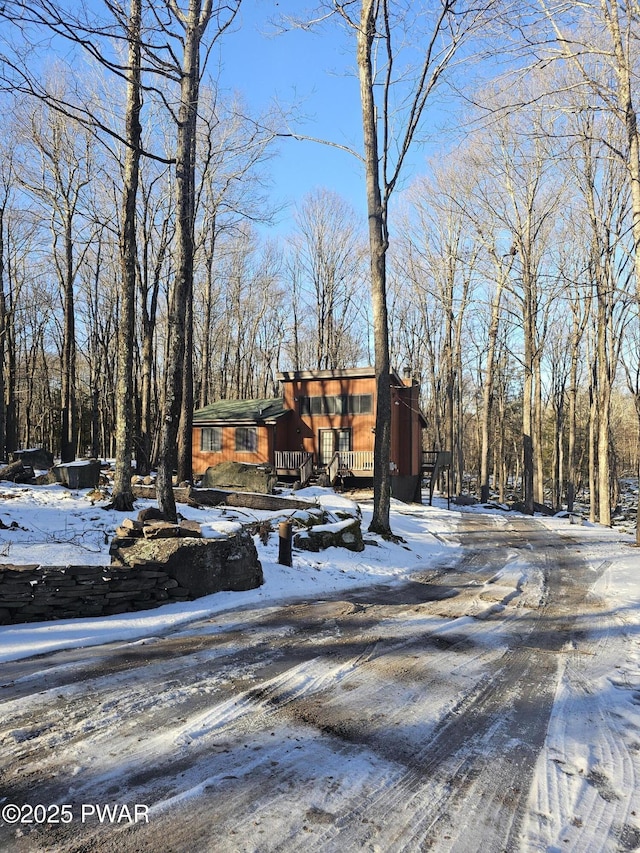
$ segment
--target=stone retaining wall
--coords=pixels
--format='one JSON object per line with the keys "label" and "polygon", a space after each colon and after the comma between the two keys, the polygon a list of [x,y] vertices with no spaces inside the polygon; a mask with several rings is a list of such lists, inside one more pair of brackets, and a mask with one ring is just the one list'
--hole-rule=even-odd
{"label": "stone retaining wall", "polygon": [[180,587],[178,582],[159,568],[134,570],[125,567],[107,566],[75,566],[59,567],[28,565],[2,565],[0,569],[0,624],[8,624],[93,616],[103,616],[154,608],[166,603],[191,599],[190,590]]}
{"label": "stone retaining wall", "polygon": [[[262,569],[252,537],[245,530],[221,539],[204,539],[177,525],[152,524],[145,533],[136,529],[122,528],[124,534],[137,533],[140,538],[115,538],[111,548],[112,562],[110,566],[75,566],[59,567],[32,565],[0,565],[0,624],[8,624],[94,616],[104,616],[150,609],[176,601],[186,601],[220,591],[247,590],[261,585],[264,581]],[[160,538],[146,539],[146,535]]]}

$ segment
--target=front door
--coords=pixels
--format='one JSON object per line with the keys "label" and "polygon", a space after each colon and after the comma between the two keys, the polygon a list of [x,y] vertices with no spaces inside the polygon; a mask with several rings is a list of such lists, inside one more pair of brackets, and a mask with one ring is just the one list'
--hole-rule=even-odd
{"label": "front door", "polygon": [[335,448],[335,435],[334,430],[328,429],[321,429],[319,432],[319,463],[322,467],[328,465],[332,459]]}
{"label": "front door", "polygon": [[319,432],[319,462],[321,466],[325,466],[329,464],[335,452],[348,452],[351,448],[351,429],[321,429]]}

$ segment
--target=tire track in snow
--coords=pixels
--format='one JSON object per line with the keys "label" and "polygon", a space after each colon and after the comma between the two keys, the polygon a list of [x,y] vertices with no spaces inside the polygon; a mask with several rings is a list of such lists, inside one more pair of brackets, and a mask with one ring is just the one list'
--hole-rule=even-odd
{"label": "tire track in snow", "polygon": [[[386,784],[371,795],[370,812],[392,817],[376,830],[359,820],[360,810],[345,811],[310,850],[324,850],[337,829],[340,841],[346,848],[372,844],[370,849],[383,851],[432,850],[476,853],[478,841],[478,827],[481,827],[483,849],[501,851],[516,850],[532,772],[539,752],[544,742],[556,686],[558,659],[557,654],[570,638],[573,621],[565,609],[569,603],[574,609],[583,592],[580,584],[575,582],[576,565],[565,549],[556,549],[554,571],[549,572],[550,595],[537,613],[522,620],[524,630],[518,647],[508,651],[482,684],[445,718],[427,745],[417,750],[404,777],[391,790]],[[515,540],[510,544],[527,547],[531,525],[514,526]],[[487,554],[480,548],[475,557],[486,562]],[[538,552],[543,562],[547,559],[544,551]],[[279,850],[294,849],[284,844]]]}
{"label": "tire track in snow", "polygon": [[[252,661],[253,649],[224,649],[224,640],[184,636],[191,649],[175,667],[168,661],[173,678],[183,669],[188,684],[203,686],[226,661],[247,664],[242,678],[184,702],[170,720],[170,706],[150,707],[146,716],[138,720],[146,741],[113,768],[81,768],[76,791],[95,796],[117,781],[118,768],[130,796],[149,795],[152,802],[169,804],[148,829],[119,834],[113,850],[157,849],[183,851],[176,809],[183,799],[188,801],[189,850],[212,850],[208,832],[216,815],[216,851],[377,850],[386,853],[427,849],[465,851],[489,850],[515,850],[534,764],[545,734],[556,681],[559,656],[571,634],[582,585],[565,553],[547,533],[539,540],[535,522],[514,520],[497,532],[471,517],[460,537],[469,551],[453,571],[430,573],[431,583],[350,594],[353,605],[328,602],[269,610],[252,640],[260,639],[261,661]],[[478,606],[478,595],[489,591],[490,582],[521,551],[550,577],[551,593],[533,613],[508,591],[502,614]],[[23,787],[33,795],[56,790],[54,762]],[[149,672],[138,649],[120,663],[130,676],[129,688]],[[91,850],[100,834],[89,833],[78,842],[60,837],[46,849]],[[492,630],[511,640],[511,648],[482,644]],[[398,635],[411,611],[420,628],[414,637]],[[208,643],[220,644],[204,672],[196,673]],[[447,612],[460,618],[468,608],[482,620],[465,618],[442,629]],[[254,827],[258,814],[270,816],[268,837]],[[78,715],[91,713],[91,695],[74,705]],[[440,682],[443,662],[452,672],[448,693]],[[128,687],[126,680],[112,685],[111,696]],[[163,667],[162,641],[153,667]],[[439,671],[435,678],[428,665],[437,658]],[[430,690],[438,697],[430,709]]]}

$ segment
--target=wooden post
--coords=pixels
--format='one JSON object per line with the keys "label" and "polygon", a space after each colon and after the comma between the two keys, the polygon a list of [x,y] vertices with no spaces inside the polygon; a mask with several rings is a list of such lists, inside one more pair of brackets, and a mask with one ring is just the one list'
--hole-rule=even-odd
{"label": "wooden post", "polygon": [[287,566],[292,566],[292,525],[291,521],[285,521],[279,523],[279,556],[278,560],[279,564]]}

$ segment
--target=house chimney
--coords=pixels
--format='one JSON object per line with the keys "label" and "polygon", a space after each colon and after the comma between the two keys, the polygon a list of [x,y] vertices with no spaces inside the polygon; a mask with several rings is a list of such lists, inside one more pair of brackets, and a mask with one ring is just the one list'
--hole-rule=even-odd
{"label": "house chimney", "polygon": [[410,365],[406,365],[403,370],[403,384],[410,386],[412,383],[412,373]]}

